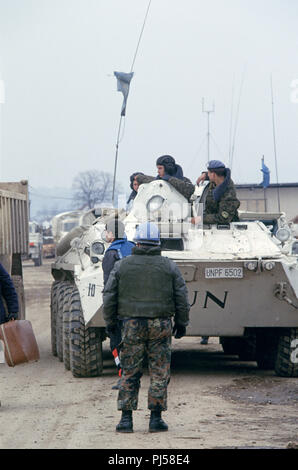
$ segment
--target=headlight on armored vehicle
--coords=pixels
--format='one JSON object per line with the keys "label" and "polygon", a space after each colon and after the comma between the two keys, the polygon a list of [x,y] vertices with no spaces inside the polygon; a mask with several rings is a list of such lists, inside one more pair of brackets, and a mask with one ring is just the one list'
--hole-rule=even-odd
{"label": "headlight on armored vehicle", "polygon": [[284,227],[279,229],[278,229],[276,233],[276,237],[279,241],[284,242],[285,242],[290,238],[291,234],[290,230],[288,228]]}
{"label": "headlight on armored vehicle", "polygon": [[154,196],[148,201],[147,205],[147,209],[151,212],[153,212],[159,210],[162,206],[165,200],[163,197],[159,196]]}
{"label": "headlight on armored vehicle", "polygon": [[97,264],[100,260],[100,256],[104,254],[105,248],[103,243],[99,241],[96,241],[91,244],[91,246],[89,252],[90,259],[93,264]]}
{"label": "headlight on armored vehicle", "polygon": [[102,255],[104,253],[105,249],[104,244],[102,242],[96,241],[91,244],[91,255]]}
{"label": "headlight on armored vehicle", "polygon": [[271,261],[266,261],[262,263],[263,269],[268,270],[272,270],[275,266],[275,262]]}
{"label": "headlight on armored vehicle", "polygon": [[245,263],[244,262],[244,267],[249,270],[252,271],[256,271],[256,270],[258,266],[258,262],[256,261],[249,261]]}

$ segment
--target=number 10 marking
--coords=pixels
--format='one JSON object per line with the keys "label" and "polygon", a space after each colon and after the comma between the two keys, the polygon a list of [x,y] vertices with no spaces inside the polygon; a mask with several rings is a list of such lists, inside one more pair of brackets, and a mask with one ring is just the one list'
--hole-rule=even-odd
{"label": "number 10 marking", "polygon": [[94,297],[95,296],[95,292],[96,286],[97,285],[89,283],[88,292],[88,296],[90,296]]}

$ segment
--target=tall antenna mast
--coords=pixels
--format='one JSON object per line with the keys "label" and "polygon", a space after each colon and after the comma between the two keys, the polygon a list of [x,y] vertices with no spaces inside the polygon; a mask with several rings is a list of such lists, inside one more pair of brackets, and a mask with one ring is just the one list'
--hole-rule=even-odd
{"label": "tall antenna mast", "polygon": [[271,73],[271,89],[272,109],[272,115],[273,135],[274,150],[275,160],[276,178],[277,186],[278,206],[278,210],[280,213],[280,201],[279,184],[278,175],[277,156],[276,142],[275,127],[274,108],[273,88],[273,84],[272,75]]}
{"label": "tall antenna mast", "polygon": [[[120,136],[122,121],[123,116],[122,113],[120,119],[119,123],[117,139],[116,144],[116,151],[115,156],[114,171],[113,182],[112,197],[113,207],[115,204],[115,194],[116,176],[118,157],[119,146],[120,140]],[[150,8],[152,0],[149,0],[149,1],[145,15],[144,20],[139,37],[135,52],[133,58],[130,73],[132,73],[138,52],[140,44],[142,38],[146,23]]]}
{"label": "tall antenna mast", "polygon": [[210,158],[210,113],[216,112],[215,111],[215,106],[213,101],[213,104],[212,109],[207,110],[205,107],[204,98],[202,98],[202,112],[208,113],[207,114],[207,161],[209,164]]}

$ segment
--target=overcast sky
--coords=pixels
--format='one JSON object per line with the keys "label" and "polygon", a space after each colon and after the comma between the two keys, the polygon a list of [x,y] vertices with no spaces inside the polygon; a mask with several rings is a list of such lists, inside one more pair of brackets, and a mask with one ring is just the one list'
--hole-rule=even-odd
{"label": "overcast sky", "polygon": [[[156,173],[155,161],[159,155],[170,154],[183,166],[184,173],[194,181],[207,164],[207,114],[202,112],[201,100],[204,96],[206,108],[210,109],[215,101],[215,112],[210,115],[211,136],[209,157],[229,163],[230,119],[233,102],[233,126],[237,125],[232,171],[232,178],[238,183],[261,182],[261,156],[265,155],[265,162],[271,171],[271,182],[276,182],[272,125],[270,75],[273,80],[279,182],[298,182],[298,104],[291,84],[295,79],[298,98],[298,0],[152,0],[151,6],[134,69],[135,74],[131,83],[123,136],[119,149],[118,179],[128,191],[128,176],[136,171],[152,174]],[[0,77],[5,81],[6,101],[1,107],[0,137],[1,141],[1,163],[0,180],[29,179],[30,186],[71,186],[73,178],[80,172],[92,169],[113,172],[116,140],[123,95],[117,91],[114,70],[129,73],[149,0],[0,0]],[[240,104],[239,116],[236,122],[238,100]]]}

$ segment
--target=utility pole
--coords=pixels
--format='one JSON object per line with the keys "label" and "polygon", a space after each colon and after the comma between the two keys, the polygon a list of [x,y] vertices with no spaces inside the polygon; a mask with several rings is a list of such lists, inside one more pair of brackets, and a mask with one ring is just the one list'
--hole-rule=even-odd
{"label": "utility pole", "polygon": [[207,110],[205,107],[204,98],[202,98],[202,112],[208,113],[207,114],[207,161],[209,164],[210,158],[210,113],[216,112],[215,111],[215,106],[213,101],[213,104],[212,109]]}

